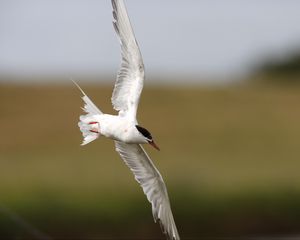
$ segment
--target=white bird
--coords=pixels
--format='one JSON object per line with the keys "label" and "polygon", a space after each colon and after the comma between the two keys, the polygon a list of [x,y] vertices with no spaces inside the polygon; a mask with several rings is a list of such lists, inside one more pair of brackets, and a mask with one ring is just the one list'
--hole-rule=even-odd
{"label": "white bird", "polygon": [[138,125],[136,114],[145,76],[143,60],[127,13],[125,5],[123,0],[112,0],[113,12],[113,25],[120,41],[122,59],[121,68],[119,71],[111,99],[114,109],[118,111],[118,115],[111,115],[102,113],[77,84],[75,83],[83,94],[82,98],[85,104],[83,109],[87,114],[80,116],[79,126],[84,138],[82,145],[88,144],[102,135],[115,141],[116,150],[133,173],[137,181],[141,186],[147,198],[152,205],[152,211],[155,222],[159,221],[163,231],[169,239],[179,240],[180,238],[173,217],[166,187],[161,175],[141,145],[147,143],[159,150],[158,146],[155,143],[152,136],[148,130]]}

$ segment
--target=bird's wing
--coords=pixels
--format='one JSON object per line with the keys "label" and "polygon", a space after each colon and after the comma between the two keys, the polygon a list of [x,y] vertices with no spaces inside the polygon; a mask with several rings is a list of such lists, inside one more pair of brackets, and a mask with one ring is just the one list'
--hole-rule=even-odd
{"label": "bird's wing", "polygon": [[134,118],[136,115],[137,109],[139,101],[140,95],[142,91],[144,79],[144,66],[141,54],[136,40],[134,34],[126,9],[125,5],[123,0],[112,0],[113,12],[113,24],[120,41],[122,61],[120,70],[119,70],[116,81],[112,96],[112,103],[115,110],[119,111],[119,114],[131,114]]}
{"label": "bird's wing", "polygon": [[116,146],[116,150],[120,155],[123,160],[133,173],[137,181],[141,186],[147,198],[152,205],[152,211],[155,222],[159,220],[161,226],[164,233],[171,239],[176,240],[180,240],[177,230],[172,213],[166,187],[161,175],[141,145],[137,144],[129,144],[117,141],[115,141]]}

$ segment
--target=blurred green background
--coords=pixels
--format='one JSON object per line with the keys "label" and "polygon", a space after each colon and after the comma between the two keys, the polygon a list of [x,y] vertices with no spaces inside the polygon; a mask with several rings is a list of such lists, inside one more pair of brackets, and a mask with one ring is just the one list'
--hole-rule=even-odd
{"label": "blurred green background", "polygon": [[[184,239],[192,238],[269,235],[276,236],[300,233],[300,178],[299,171],[300,107],[300,89],[298,84],[277,84],[277,80],[270,84],[270,77],[265,74],[261,77],[245,80],[244,84],[210,87],[180,86],[176,87],[148,86],[144,89],[138,113],[139,123],[151,131],[162,150],[159,152],[150,147],[145,147],[163,176],[168,188],[173,212],[179,231]],[[7,207],[37,228],[58,239],[96,238],[102,239],[125,238],[141,239],[164,238],[158,225],[153,223],[150,205],[130,172],[115,151],[113,141],[102,138],[84,147],[79,146],[82,139],[77,124],[82,104],[78,90],[71,83],[67,85],[22,85],[0,84],[1,135],[0,172],[0,205]],[[100,85],[83,85],[84,90],[105,113],[113,113],[110,101],[112,86]],[[6,214],[0,211],[0,237],[22,239],[33,234]]]}

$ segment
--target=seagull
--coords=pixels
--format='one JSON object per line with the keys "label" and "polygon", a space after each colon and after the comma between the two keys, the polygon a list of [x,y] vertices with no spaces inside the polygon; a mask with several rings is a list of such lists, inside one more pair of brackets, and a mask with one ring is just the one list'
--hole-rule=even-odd
{"label": "seagull", "polygon": [[166,186],[161,175],[142,146],[142,144],[149,144],[159,151],[159,148],[154,141],[151,133],[145,128],[138,124],[136,117],[138,105],[143,86],[145,75],[144,66],[140,50],[133,31],[127,12],[124,1],[122,0],[112,0],[113,14],[113,24],[121,46],[121,57],[122,55],[121,67],[118,73],[111,100],[114,109],[118,111],[118,115],[114,115],[104,114],[90,99],[78,85],[74,82],[81,92],[84,103],[83,109],[85,114],[80,116],[80,120],[78,124],[83,136],[83,141],[81,145],[85,145],[102,136],[109,138],[115,141],[115,148],[125,163],[133,173],[136,180],[141,186],[148,200],[151,204],[154,221],[160,223],[163,232],[169,239],[176,240],[180,239],[172,213]]}

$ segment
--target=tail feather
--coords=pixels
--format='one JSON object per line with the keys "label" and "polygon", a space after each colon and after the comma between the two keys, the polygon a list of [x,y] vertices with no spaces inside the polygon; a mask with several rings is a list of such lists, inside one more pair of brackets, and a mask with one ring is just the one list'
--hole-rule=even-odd
{"label": "tail feather", "polygon": [[98,132],[100,132],[99,126],[98,122],[97,117],[98,116],[103,114],[101,110],[97,107],[85,93],[76,82],[72,80],[75,85],[76,85],[83,95],[82,98],[84,102],[84,107],[82,108],[83,110],[86,114],[80,116],[80,120],[78,123],[79,128],[82,133],[84,139],[81,145],[85,145],[91,142],[96,139],[100,136],[100,133],[95,132],[95,127]]}
{"label": "tail feather", "polygon": [[85,93],[79,85],[72,79],[71,80],[76,86],[80,91],[82,94],[83,95],[82,98],[85,104],[83,108],[82,108],[86,113],[93,114],[103,114],[99,109],[91,100]]}
{"label": "tail feather", "polygon": [[94,132],[93,131],[95,128],[96,127],[98,132],[100,130],[98,124],[90,124],[90,122],[94,122],[95,120],[95,115],[88,116],[90,115],[88,114],[86,115],[82,115],[80,116],[80,120],[78,124],[79,127],[81,132],[82,132],[83,138],[82,146],[87,144],[98,138],[100,135],[100,133]]}
{"label": "tail feather", "polygon": [[83,95],[85,96],[82,96],[82,98],[85,104],[83,108],[82,108],[86,113],[91,114],[103,114],[99,109],[90,99],[87,95]]}

